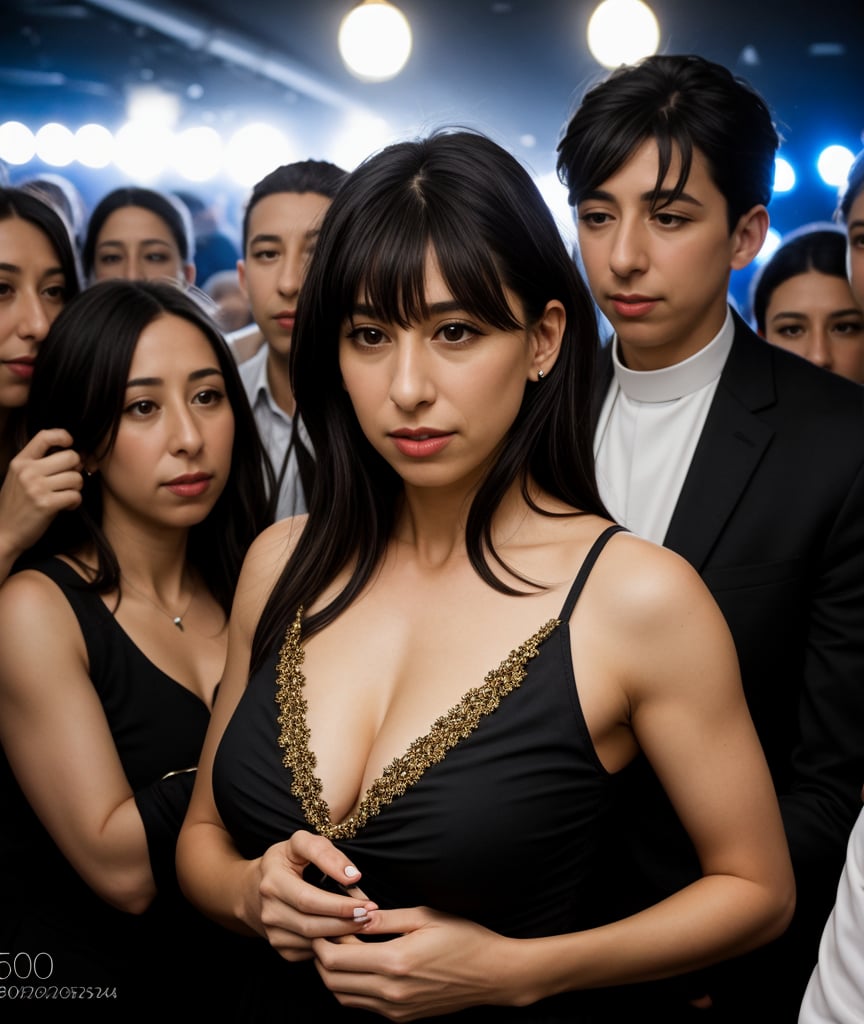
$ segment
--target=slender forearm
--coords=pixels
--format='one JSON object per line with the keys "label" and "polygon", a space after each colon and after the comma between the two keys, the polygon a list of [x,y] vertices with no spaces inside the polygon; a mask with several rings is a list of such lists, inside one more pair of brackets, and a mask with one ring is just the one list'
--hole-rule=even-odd
{"label": "slender forearm", "polygon": [[571,935],[528,940],[522,945],[517,959],[522,965],[527,988],[536,989],[535,999],[570,990],[610,986],[657,979],[695,970],[726,958],[739,955],[774,939],[787,926],[794,903],[794,894],[790,891],[785,902],[755,883],[726,876],[707,876],[658,904],[623,920]]}
{"label": "slender forearm", "polygon": [[180,887],[187,899],[205,914],[225,927],[243,934],[264,935],[260,920],[259,877],[258,860],[247,860],[237,852],[230,838],[222,827],[209,823],[195,823],[184,826],[177,843],[177,874]]}

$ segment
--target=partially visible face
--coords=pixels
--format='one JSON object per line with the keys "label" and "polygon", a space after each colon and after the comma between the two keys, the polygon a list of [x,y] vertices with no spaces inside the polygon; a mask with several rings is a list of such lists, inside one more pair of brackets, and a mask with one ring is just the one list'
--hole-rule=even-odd
{"label": "partially visible face", "polygon": [[857,303],[864,309],[864,188],[862,188],[850,207],[847,219],[848,263],[850,284]]}
{"label": "partially visible face", "polygon": [[849,379],[864,383],[864,314],[855,301],[846,278],[810,271],[787,279],[774,289],[766,308],[765,321],[765,337],[770,342]]}
{"label": "partially visible face", "polygon": [[185,284],[194,282],[194,266],[185,264],[176,241],[167,223],[155,213],[142,207],[126,206],[116,210],[107,217],[96,239],[92,274],[96,281],[119,278],[129,280],[151,280],[168,279]]}
{"label": "partially visible face", "polygon": [[331,202],[330,198],[317,193],[285,193],[271,194],[258,201],[250,212],[245,257],[238,265],[240,279],[248,297],[254,320],[260,329],[274,356],[287,360],[290,350],[299,293],[304,280],[310,256],[315,246],[321,221]]}
{"label": "partially visible face", "polygon": [[28,398],[36,353],[50,326],[64,305],[66,282],[58,257],[49,239],[34,225],[16,216],[0,221],[0,410],[22,407]]}
{"label": "partially visible face", "polygon": [[[632,369],[656,369],[683,361],[707,345],[722,327],[726,315],[730,270],[746,265],[755,253],[741,251],[739,227],[729,232],[726,200],[711,179],[706,159],[698,150],[694,152],[691,171],[682,196],[652,213],[650,208],[658,171],[658,144],[650,140],[643,143],[616,173],[580,202],[577,209],[579,245],[588,281],[596,302],[617,333],[623,362]],[[676,156],[663,185],[664,190],[671,190],[677,181],[680,161]]]}
{"label": "partially visible face", "polygon": [[[339,356],[342,378],[360,425],[369,442],[410,487],[472,486],[482,477],[518,414],[528,379],[536,379],[535,350],[530,329],[504,330],[487,325],[457,304],[444,281],[433,255],[427,260],[425,294],[429,317],[405,329],[380,317],[359,298],[352,316],[341,325]],[[525,317],[516,296],[507,294],[513,311],[521,321]]]}
{"label": "partially visible face", "polygon": [[209,514],[226,485],[230,469],[234,431],[234,418],[217,357],[205,335],[194,325],[174,315],[162,315],[142,331],[130,366],[123,411],[115,443],[109,453],[91,467],[101,473],[104,522],[136,523],[148,529],[188,528],[202,521]]}

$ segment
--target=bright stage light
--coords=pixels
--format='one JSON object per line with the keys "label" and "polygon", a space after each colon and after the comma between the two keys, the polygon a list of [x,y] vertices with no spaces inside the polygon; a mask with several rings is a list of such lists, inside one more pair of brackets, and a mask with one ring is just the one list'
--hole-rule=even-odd
{"label": "bright stage light", "polygon": [[72,162],[75,154],[73,133],[66,126],[55,122],[44,124],[35,135],[36,154],[42,162],[51,166],[62,167]]}
{"label": "bright stage light", "polygon": [[173,166],[183,177],[190,181],[203,182],[211,179],[222,170],[223,146],[221,138],[215,130],[207,126],[201,126],[188,129],[178,134],[175,139],[173,158]]}
{"label": "bright stage light", "polygon": [[225,169],[230,178],[244,187],[252,186],[268,172],[281,165],[297,158],[292,155],[288,141],[282,133],[272,126],[261,123],[252,123],[237,131],[228,143],[225,153]]}
{"label": "bright stage light", "polygon": [[338,35],[339,51],[348,69],[358,78],[365,81],[383,81],[394,77],[404,68],[412,50],[412,35],[409,23],[400,10],[386,0],[365,0],[343,18]]}
{"label": "bright stage light", "polygon": [[22,123],[15,121],[10,121],[0,125],[0,158],[10,164],[17,165],[28,163],[35,156],[36,146],[35,137],[30,129]]}
{"label": "bright stage light", "polygon": [[155,181],[163,172],[166,166],[168,154],[172,151],[172,137],[170,133],[158,127],[138,122],[127,122],[117,133],[115,140],[115,152],[114,161],[117,167],[135,181],[146,183]]}
{"label": "bright stage light", "polygon": [[827,185],[837,188],[845,184],[849,170],[854,160],[854,153],[846,147],[841,145],[831,145],[822,150],[817,160],[817,169],[822,179]]}
{"label": "bright stage light", "polygon": [[589,21],[587,32],[588,47],[595,59],[604,67],[614,68],[624,64],[630,64],[657,52],[660,39],[659,25],[651,8],[641,0],[603,0],[595,10]]}
{"label": "bright stage light", "polygon": [[94,169],[100,169],[109,165],[114,158],[114,138],[110,131],[100,124],[90,123],[79,128],[74,137],[75,159],[84,166]]}
{"label": "bright stage light", "polygon": [[365,158],[393,140],[389,125],[383,118],[362,114],[349,114],[344,119],[332,138],[328,147],[329,158],[338,166],[351,171]]}

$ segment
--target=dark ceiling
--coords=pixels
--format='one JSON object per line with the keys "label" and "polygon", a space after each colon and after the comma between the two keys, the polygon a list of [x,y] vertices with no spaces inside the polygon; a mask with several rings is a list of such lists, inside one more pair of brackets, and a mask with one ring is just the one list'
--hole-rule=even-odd
{"label": "dark ceiling", "polygon": [[[335,44],[340,20],[355,4],[350,0],[226,0],[182,2],[3,0],[0,16],[0,120],[18,119],[34,127],[48,120],[61,120],[73,128],[95,119],[114,129],[123,123],[127,88],[134,83],[157,82],[182,97],[184,123],[208,123],[226,132],[252,117],[287,126],[306,151],[297,155],[327,157],[326,147],[352,105],[386,118],[394,138],[453,122],[483,129],[512,151],[538,175],[553,171],[557,136],[574,100],[591,79],[603,73],[584,47],[585,29],[596,0],[396,0],[414,28],[414,50],[404,73],[387,83],[360,83],[346,71]],[[799,162],[830,140],[859,149],[864,128],[864,0],[729,0],[713,4],[684,0],[652,0],[662,31],[662,50],[699,53],[723,63],[752,82],[768,98],[785,138],[785,151]],[[800,221],[829,215],[834,196],[815,185],[787,202],[787,218]]]}

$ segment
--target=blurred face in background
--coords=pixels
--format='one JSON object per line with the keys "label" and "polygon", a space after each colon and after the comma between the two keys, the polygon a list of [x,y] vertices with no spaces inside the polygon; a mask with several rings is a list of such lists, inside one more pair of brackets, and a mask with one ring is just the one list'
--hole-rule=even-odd
{"label": "blurred face in background", "polygon": [[771,343],[803,357],[812,363],[860,383],[864,383],[864,314],[856,301],[848,281],[844,278],[812,270],[788,278],[777,286],[771,294],[766,306],[764,337]]}
{"label": "blurred face in background", "polygon": [[142,207],[126,206],[113,211],[106,219],[96,239],[93,264],[93,277],[96,281],[119,278],[130,280],[147,280],[168,279],[184,284],[194,284],[195,265],[184,263],[178,244],[168,224],[155,213]]}

